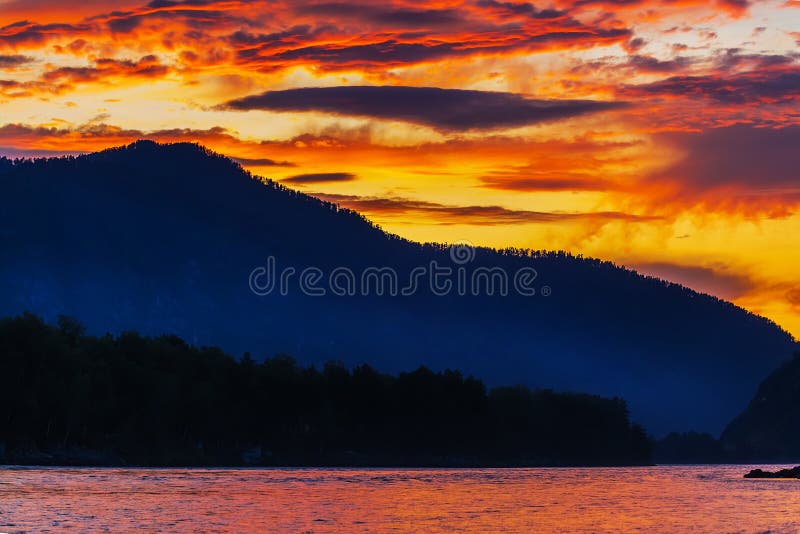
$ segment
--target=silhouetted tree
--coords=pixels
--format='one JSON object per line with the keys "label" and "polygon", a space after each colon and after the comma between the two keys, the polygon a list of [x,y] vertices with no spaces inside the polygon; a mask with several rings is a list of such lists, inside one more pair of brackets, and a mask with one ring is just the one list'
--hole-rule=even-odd
{"label": "silhouetted tree", "polygon": [[[366,364],[349,369],[339,362],[330,362],[321,370],[301,367],[287,355],[256,362],[249,353],[237,360],[216,348],[190,346],[177,336],[144,337],[134,332],[102,337],[87,336],[78,321],[63,316],[54,328],[30,313],[0,321],[0,372],[5,384],[0,390],[0,441],[12,461],[39,463],[127,463],[157,465],[240,465],[245,459],[267,465],[494,465],[633,464],[649,462],[649,442],[640,428],[630,423],[624,401],[587,395],[528,390],[523,386],[488,391],[480,381],[455,371],[435,372],[424,367],[395,376],[380,373]],[[253,459],[252,450],[261,451],[260,458]]]}

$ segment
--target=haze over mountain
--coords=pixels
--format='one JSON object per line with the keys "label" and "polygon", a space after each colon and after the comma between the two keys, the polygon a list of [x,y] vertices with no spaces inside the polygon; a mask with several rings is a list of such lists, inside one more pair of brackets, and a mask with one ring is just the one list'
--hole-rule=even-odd
{"label": "haze over mountain", "polygon": [[[656,434],[687,429],[717,432],[746,404],[758,382],[791,354],[795,341],[775,324],[724,301],[607,263],[562,253],[478,250],[456,265],[447,246],[417,244],[386,234],[356,213],[248,175],[235,162],[192,144],[161,145],[142,141],[129,146],[79,157],[20,162],[0,161],[0,192],[5,206],[0,214],[0,316],[29,310],[50,319],[61,313],[77,317],[94,333],[135,329],[145,334],[175,333],[194,343],[219,345],[231,352],[253,351],[258,357],[285,351],[310,364],[336,358],[349,365],[366,362],[387,373],[425,364],[437,369],[448,367],[474,374],[491,385],[520,384],[624,397],[634,418]],[[278,269],[315,267],[326,273],[343,266],[358,274],[370,267],[393,267],[403,287],[413,269],[437,264],[468,269],[499,266],[507,273],[533,267],[535,297],[510,291],[508,295],[461,296],[454,290],[440,297],[425,283],[413,295],[307,296],[294,284],[285,296],[276,291],[260,297],[248,285],[253,269],[266,266],[272,256]]]}

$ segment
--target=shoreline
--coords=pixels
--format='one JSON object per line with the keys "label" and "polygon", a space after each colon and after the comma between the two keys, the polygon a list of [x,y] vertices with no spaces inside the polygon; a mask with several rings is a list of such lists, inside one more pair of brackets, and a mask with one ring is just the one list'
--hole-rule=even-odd
{"label": "shoreline", "polygon": [[325,464],[303,465],[292,464],[281,465],[136,465],[120,464],[116,465],[38,464],[10,464],[0,463],[0,471],[7,470],[78,470],[91,469],[124,470],[276,470],[284,470],[490,470],[565,469],[619,469],[642,468],[709,467],[728,467],[739,466],[743,467],[760,466],[778,467],[798,464],[798,462],[760,462],[738,463],[723,463],[659,464],[594,465],[445,465],[399,465],[395,464],[377,465],[329,465]]}

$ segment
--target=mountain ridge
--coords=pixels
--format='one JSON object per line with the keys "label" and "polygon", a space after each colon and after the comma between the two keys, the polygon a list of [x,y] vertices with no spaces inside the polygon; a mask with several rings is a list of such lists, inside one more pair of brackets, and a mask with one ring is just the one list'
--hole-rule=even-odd
{"label": "mountain ridge", "polygon": [[[308,362],[339,358],[349,363],[373,362],[382,370],[393,371],[413,365],[461,368],[492,383],[507,383],[508,377],[530,385],[625,397],[638,417],[654,430],[719,430],[747,401],[759,380],[790,355],[795,340],[773,322],[720,299],[607,262],[558,252],[475,249],[471,269],[500,267],[509,272],[526,267],[537,269],[537,288],[552,287],[551,297],[436,296],[426,288],[409,297],[367,296],[313,298],[299,295],[257,297],[246,287],[249,274],[273,256],[282,268],[314,266],[328,272],[342,265],[356,272],[372,266],[390,266],[401,274],[432,261],[453,265],[446,245],[416,243],[388,233],[359,214],[252,175],[235,162],[196,144],[161,145],[147,140],[126,146],[83,156],[0,163],[0,186],[10,205],[2,217],[1,312],[8,315],[28,310],[51,319],[59,313],[75,316],[95,332],[136,328],[145,334],[176,333],[193,342],[217,345],[235,353],[261,346],[270,351],[291,353]],[[703,391],[712,379],[720,383],[712,394]],[[675,391],[680,386],[688,388],[686,395]]]}
{"label": "mountain ridge", "polygon": [[[223,155],[206,147],[200,143],[188,142],[160,143],[145,138],[132,143],[95,152],[71,156],[61,156],[30,158],[10,158],[0,155],[0,172],[10,172],[20,165],[37,164],[47,161],[68,161],[113,153],[121,149],[136,149],[140,147],[185,147],[197,150],[198,155],[227,161],[238,171],[255,181],[275,190],[284,192],[301,199],[318,203],[322,207],[335,211],[340,214],[352,216],[390,239],[413,245],[437,247],[450,247],[452,243],[426,242],[415,241],[384,230],[381,226],[355,210],[340,206],[336,203],[293,189],[267,177],[254,174],[248,170],[234,158]],[[498,247],[474,246],[476,250],[493,253],[509,254],[532,257],[542,254],[563,254],[574,259],[601,263],[626,272],[632,273],[647,280],[688,291],[704,298],[709,298],[764,321],[791,336],[791,334],[772,319],[750,311],[730,301],[671,280],[643,273],[633,268],[607,260],[561,251],[513,247]]]}

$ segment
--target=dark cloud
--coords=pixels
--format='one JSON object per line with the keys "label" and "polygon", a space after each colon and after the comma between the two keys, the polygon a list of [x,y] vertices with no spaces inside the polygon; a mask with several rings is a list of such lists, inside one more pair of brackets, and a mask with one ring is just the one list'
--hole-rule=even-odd
{"label": "dark cloud", "polygon": [[[2,9],[11,13],[15,13],[22,12],[27,14],[32,12],[63,9],[65,5],[64,0],[3,0],[2,5]],[[80,13],[84,13],[90,10],[95,10],[110,9],[124,7],[129,7],[132,5],[141,5],[142,1],[132,0],[80,0],[82,1],[71,4],[70,7],[74,7]]]}
{"label": "dark cloud", "polygon": [[142,132],[135,130],[124,130],[104,124],[92,123],[88,123],[71,128],[63,128],[25,125],[12,123],[0,126],[0,139],[18,141],[24,139],[36,140],[37,139],[55,139],[77,133],[85,138],[96,137],[108,137],[115,139],[120,135],[134,137],[138,137],[142,136]]}
{"label": "dark cloud", "polygon": [[344,182],[356,180],[356,175],[351,173],[341,172],[335,172],[333,173],[313,173],[296,175],[282,180],[283,183],[298,184],[310,184],[336,182]]}
{"label": "dark cloud", "polygon": [[731,104],[775,103],[797,100],[800,96],[797,89],[800,85],[800,66],[793,65],[785,68],[752,71],[734,75],[714,74],[703,76],[676,76],[649,84],[631,85],[623,87],[620,92],[624,95],[640,97],[653,96],[676,96],[690,98],[705,98]]}
{"label": "dark cloud", "polygon": [[736,10],[744,10],[748,8],[751,4],[751,0],[718,0],[718,3],[721,5],[730,7]]}
{"label": "dark cloud", "polygon": [[258,53],[258,50],[268,50],[272,44],[272,48],[277,48],[283,46],[288,42],[293,42],[312,40],[315,34],[310,25],[295,25],[288,29],[268,34],[255,34],[240,30],[231,34],[228,38],[229,43],[235,47],[258,47],[253,51]]}
{"label": "dark cloud", "polygon": [[213,0],[181,0],[177,1],[173,0],[154,0],[148,3],[148,7],[157,9],[178,7],[183,6],[201,6],[212,5],[216,2]]}
{"label": "dark cloud", "polygon": [[788,187],[800,190],[800,167],[798,163],[798,148],[800,144],[800,126],[790,126],[783,128],[761,128],[748,125],[737,125],[728,127],[712,129],[701,132],[680,132],[659,134],[657,138],[679,148],[686,155],[679,163],[660,173],[660,177],[683,176],[688,183],[697,187],[714,187],[729,184],[740,184],[766,191],[773,191],[777,188]]}
{"label": "dark cloud", "polygon": [[60,82],[81,83],[101,81],[110,77],[131,77],[154,78],[162,77],[170,71],[169,67],[161,63],[155,55],[149,55],[141,58],[137,61],[106,58],[99,58],[94,61],[94,66],[84,67],[62,67],[43,73],[42,80],[46,82]]}
{"label": "dark cloud", "polygon": [[794,307],[800,308],[800,287],[796,287],[791,289],[786,292],[786,300]]}
{"label": "dark cloud", "polygon": [[734,300],[746,294],[755,289],[756,285],[749,276],[737,274],[726,273],[710,267],[683,265],[665,262],[652,262],[629,265],[634,269],[643,274],[681,284],[697,291],[714,295],[727,300]]}
{"label": "dark cloud", "polygon": [[573,73],[583,75],[596,75],[601,71],[617,71],[621,70],[626,73],[669,74],[676,74],[686,70],[696,63],[696,59],[680,56],[663,60],[652,56],[639,54],[630,49],[626,62],[620,62],[618,58],[608,57],[590,61],[579,61],[569,70]]}
{"label": "dark cloud", "polygon": [[7,69],[16,68],[33,62],[35,60],[29,56],[19,55],[0,55],[0,69]]}
{"label": "dark cloud", "polygon": [[654,220],[658,218],[640,216],[619,212],[583,212],[575,213],[514,210],[498,206],[457,206],[417,200],[393,197],[388,198],[318,193],[310,193],[314,196],[352,210],[371,215],[397,216],[413,213],[427,216],[440,225],[461,224],[490,224],[547,223],[563,221],[582,220],[606,222],[616,220],[622,220],[632,222]]}
{"label": "dark cloud", "polygon": [[149,4],[144,8],[127,11],[114,11],[89,17],[88,21],[96,23],[105,23],[116,37],[126,34],[134,33],[138,28],[148,22],[171,25],[180,24],[184,25],[188,35],[191,31],[204,30],[212,30],[219,27],[228,27],[232,26],[249,27],[254,23],[252,18],[233,15],[216,1],[189,0],[180,2],[165,0],[157,0]]}
{"label": "dark cloud", "polygon": [[462,20],[459,11],[454,9],[418,9],[394,8],[378,4],[338,2],[327,2],[307,5],[295,8],[296,13],[318,17],[332,17],[340,19],[364,21],[379,24],[409,26],[415,29],[420,28],[453,24]]}
{"label": "dark cloud", "polygon": [[140,26],[142,19],[139,17],[122,17],[113,19],[108,22],[109,27],[113,33],[129,33]]}
{"label": "dark cloud", "polygon": [[349,45],[318,45],[296,48],[277,53],[269,58],[273,61],[308,61],[324,64],[354,67],[365,67],[371,64],[398,64],[415,63],[438,60],[450,56],[467,55],[469,48],[460,48],[450,43],[404,43],[393,39],[376,43]]}
{"label": "dark cloud", "polygon": [[465,130],[513,127],[568,118],[584,114],[621,108],[625,103],[614,102],[571,100],[537,100],[510,93],[400,86],[353,86],[347,87],[307,88],[273,91],[228,102],[222,107],[242,111],[255,109],[286,112],[304,112],[311,111],[403,121],[427,125],[441,130]]}
{"label": "dark cloud", "polygon": [[736,69],[740,71],[755,71],[761,69],[772,69],[794,65],[800,57],[800,53],[774,54],[763,54],[743,53],[741,49],[737,48],[729,48],[718,54],[715,58],[715,66],[721,72],[727,72]]}
{"label": "dark cloud", "polygon": [[750,125],[737,125],[698,132],[679,132],[659,134],[656,140],[674,147],[684,154],[683,158],[674,165],[651,176],[650,180],[661,185],[667,183],[675,185],[677,198],[683,203],[693,200],[704,204],[707,208],[726,207],[740,211],[765,211],[780,216],[789,214],[800,201],[800,173],[798,165],[798,148],[800,144],[800,126],[789,126],[781,129],[755,127]]}
{"label": "dark cloud", "polygon": [[378,33],[357,38],[343,38],[342,29],[318,24],[314,29],[301,25],[287,35],[274,34],[262,35],[235,33],[231,36],[231,42],[246,45],[235,52],[241,63],[264,69],[279,69],[294,64],[316,64],[323,70],[369,69],[437,61],[450,58],[478,55],[500,55],[512,52],[599,46],[627,40],[632,33],[626,28],[598,28],[586,26],[570,19],[566,21],[541,22],[542,28],[527,28],[511,25],[494,26],[485,21],[479,29],[467,24],[455,28],[463,32],[456,36],[442,31],[438,36],[430,32],[407,31],[403,25],[388,24]]}
{"label": "dark cloud", "polygon": [[482,177],[481,180],[485,188],[490,189],[531,192],[536,191],[608,191],[618,188],[613,182],[599,178],[573,177],[568,175],[543,177],[534,176],[508,175],[499,174]]}
{"label": "dark cloud", "polygon": [[285,167],[294,167],[297,165],[288,161],[279,161],[268,158],[252,158],[234,157],[233,160],[245,166],[262,166]]}
{"label": "dark cloud", "polygon": [[632,6],[644,4],[646,0],[574,0],[571,5],[578,6],[611,6],[615,7],[624,6]]}
{"label": "dark cloud", "polygon": [[634,54],[647,45],[647,41],[641,37],[635,37],[637,38],[632,38],[626,43],[624,45],[625,50],[630,54]]}
{"label": "dark cloud", "polygon": [[60,23],[56,23],[43,25],[36,24],[26,21],[17,22],[0,29],[0,44],[4,44],[14,48],[21,46],[29,46],[42,45],[52,38],[60,38],[71,35],[75,35],[91,31],[91,26],[84,24],[76,25]]}
{"label": "dark cloud", "polygon": [[629,57],[627,65],[634,68],[637,72],[656,73],[671,73],[680,72],[692,65],[693,61],[692,59],[680,56],[669,60],[660,60],[651,56],[639,55],[633,55]]}
{"label": "dark cloud", "polygon": [[524,2],[520,3],[491,0],[478,0],[477,5],[495,10],[502,15],[513,15],[524,16],[539,19],[556,19],[566,17],[569,12],[550,8],[546,9],[540,9],[530,3]]}

